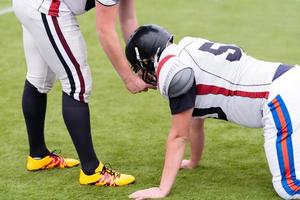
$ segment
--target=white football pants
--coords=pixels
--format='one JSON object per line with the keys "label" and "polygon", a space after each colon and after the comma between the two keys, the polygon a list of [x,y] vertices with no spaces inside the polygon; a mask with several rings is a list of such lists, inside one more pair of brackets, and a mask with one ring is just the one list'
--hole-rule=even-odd
{"label": "white football pants", "polygon": [[91,92],[92,84],[91,73],[87,61],[87,51],[85,43],[75,16],[70,11],[69,13],[59,17],[49,16],[38,11],[34,6],[34,0],[13,0],[13,8],[16,15],[22,24],[23,30],[23,38],[25,55],[27,66],[27,80],[38,89],[40,93],[47,93],[52,87],[57,77],[60,80],[63,91],[78,101],[88,102],[88,98]]}
{"label": "white football pants", "polygon": [[264,107],[263,115],[264,133],[265,142],[264,145],[266,155],[271,173],[273,177],[272,181],[275,189],[279,196],[285,199],[300,199],[300,66],[295,66],[295,67],[286,72],[272,83],[268,101]]}

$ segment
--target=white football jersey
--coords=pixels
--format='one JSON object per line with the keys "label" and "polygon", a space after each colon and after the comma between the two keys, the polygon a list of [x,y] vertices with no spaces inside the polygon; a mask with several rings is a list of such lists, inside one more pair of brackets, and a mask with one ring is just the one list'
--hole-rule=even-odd
{"label": "white football jersey", "polygon": [[[70,12],[71,12],[75,15],[79,15],[84,13],[94,7],[95,7],[95,0],[37,0],[35,1],[36,5],[36,8],[40,10],[40,12],[54,16],[61,16]],[[96,1],[100,3],[103,5],[108,6],[112,6],[119,3],[119,0],[98,0]]]}
{"label": "white football jersey", "polygon": [[227,44],[223,44],[199,38],[185,37],[180,41],[178,45],[174,44],[169,45],[163,52],[160,58],[157,71],[158,81],[158,86],[162,95],[168,98],[168,88],[171,81],[175,74],[184,68],[192,68],[195,74],[196,88],[196,100],[193,115],[197,117],[205,118],[210,117],[224,119],[242,125],[250,127],[262,127],[262,109],[268,97],[271,83],[276,70],[281,63],[264,62],[256,59],[245,54],[241,48],[235,45]]}

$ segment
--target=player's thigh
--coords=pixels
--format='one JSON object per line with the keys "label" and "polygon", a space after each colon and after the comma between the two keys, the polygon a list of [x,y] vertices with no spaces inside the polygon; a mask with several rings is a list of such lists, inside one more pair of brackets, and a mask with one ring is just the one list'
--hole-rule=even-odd
{"label": "player's thigh", "polygon": [[20,11],[19,18],[21,18],[22,23],[33,36],[38,46],[39,51],[46,63],[57,76],[62,84],[63,91],[75,99],[78,100],[87,102],[91,91],[91,87],[92,83],[90,70],[87,61],[87,52],[85,43],[77,22],[75,16],[71,13],[65,15],[60,17],[55,17],[44,14],[32,9],[32,12],[30,16],[22,11]]}
{"label": "player's thigh", "polygon": [[271,88],[269,101],[264,110],[264,132],[265,142],[264,146],[268,162],[273,178],[273,185],[278,194],[283,198],[287,199],[300,198],[300,122],[300,95],[299,95],[293,91],[300,89],[300,80],[298,80],[300,76],[300,70],[295,69],[289,71],[273,83]]}
{"label": "player's thigh", "polygon": [[75,17],[71,15],[68,15],[60,17],[53,17],[46,15],[42,15],[43,21],[44,26],[47,33],[48,40],[52,44],[42,43],[41,49],[47,49],[47,52],[51,51],[51,54],[44,54],[45,60],[46,58],[48,64],[51,68],[57,75],[62,84],[63,91],[68,94],[75,99],[81,101],[87,102],[91,91],[92,82],[90,69],[87,60],[87,51],[84,39],[80,30],[77,22]]}
{"label": "player's thigh", "polygon": [[51,90],[55,81],[56,77],[53,71],[49,68],[47,64],[41,55],[36,44],[36,42],[30,32],[23,26],[23,42],[26,61],[27,67],[27,72],[26,79],[33,85],[37,88],[39,92],[44,93],[46,93]]}

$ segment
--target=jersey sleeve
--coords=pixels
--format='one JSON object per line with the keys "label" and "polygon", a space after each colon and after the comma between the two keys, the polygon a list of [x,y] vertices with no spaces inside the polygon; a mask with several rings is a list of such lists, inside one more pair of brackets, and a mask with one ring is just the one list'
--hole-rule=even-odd
{"label": "jersey sleeve", "polygon": [[186,110],[194,107],[195,105],[196,94],[196,90],[195,81],[194,81],[193,85],[186,93],[181,95],[181,96],[170,98],[169,97],[169,102],[170,110],[172,115],[181,113],[182,112]]}
{"label": "jersey sleeve", "polygon": [[178,71],[172,79],[169,86],[168,91],[168,96],[171,97],[176,97],[180,96],[188,91],[192,86],[195,79],[194,76],[194,72],[192,68],[183,68],[182,70]]}
{"label": "jersey sleeve", "polygon": [[170,97],[176,97],[181,95],[189,90],[193,83],[194,77],[194,73],[192,68],[180,60],[176,55],[172,54],[166,54],[168,55],[164,55],[158,64],[157,72],[158,86],[161,95],[168,99]]}
{"label": "jersey sleeve", "polygon": [[119,3],[120,0],[98,0],[96,1],[105,6],[113,6]]}

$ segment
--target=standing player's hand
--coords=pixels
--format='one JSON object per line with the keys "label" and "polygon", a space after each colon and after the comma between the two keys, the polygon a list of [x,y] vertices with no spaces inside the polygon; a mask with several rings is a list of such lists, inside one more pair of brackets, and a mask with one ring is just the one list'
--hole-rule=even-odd
{"label": "standing player's hand", "polygon": [[198,166],[198,164],[191,163],[193,162],[190,160],[182,160],[180,167],[182,169],[192,169]]}
{"label": "standing player's hand", "polygon": [[124,81],[125,84],[127,88],[130,92],[134,94],[137,93],[145,91],[148,91],[148,89],[156,89],[156,87],[152,85],[146,83],[140,78],[136,75],[133,75],[133,74],[125,80]]}
{"label": "standing player's hand", "polygon": [[148,188],[150,189],[141,190],[137,191],[129,195],[130,200],[131,199],[138,200],[149,199],[162,198],[167,196],[167,193],[163,191],[159,188],[158,187]]}

